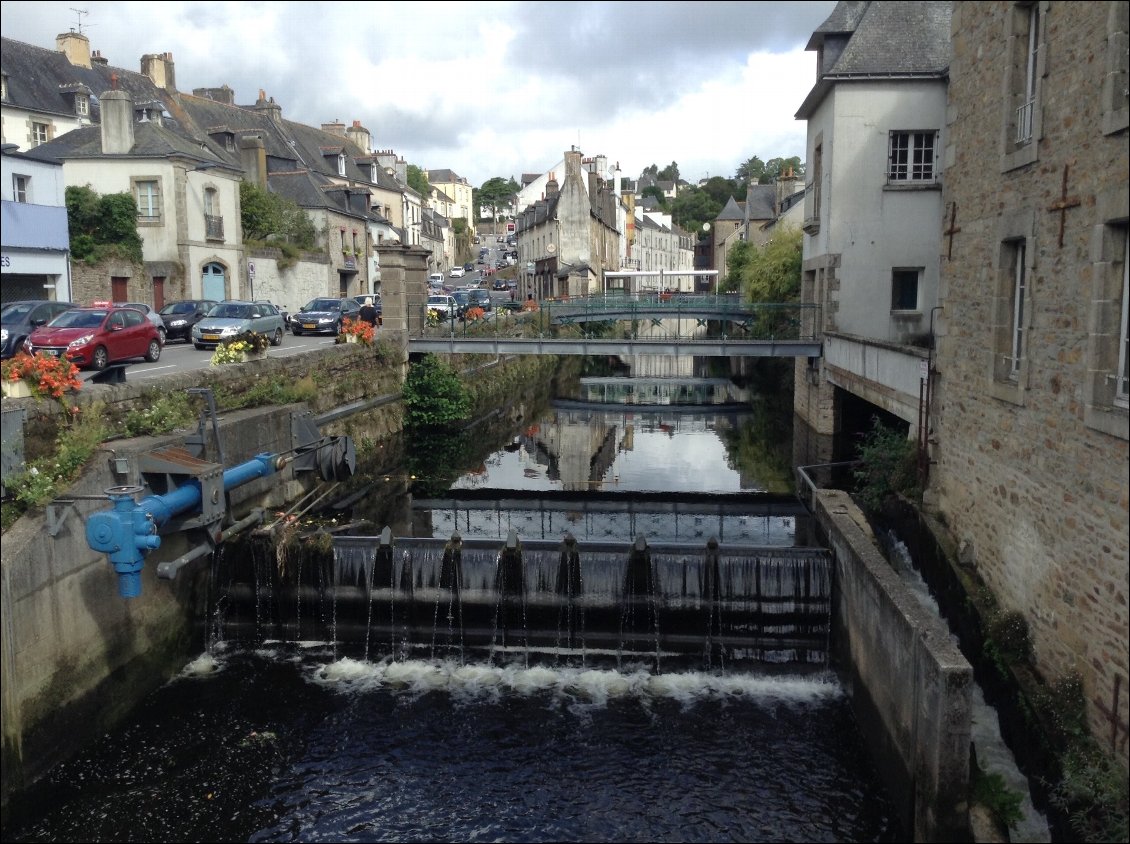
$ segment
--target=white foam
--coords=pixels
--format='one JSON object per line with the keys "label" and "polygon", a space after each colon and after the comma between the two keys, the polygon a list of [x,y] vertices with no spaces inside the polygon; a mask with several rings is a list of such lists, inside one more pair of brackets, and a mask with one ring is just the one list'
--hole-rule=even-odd
{"label": "white foam", "polygon": [[528,696],[544,694],[557,700],[603,705],[614,699],[633,698],[645,701],[667,699],[689,705],[699,700],[741,697],[767,702],[801,704],[818,702],[841,697],[844,691],[831,672],[808,676],[768,676],[742,673],[721,675],[698,672],[654,674],[645,670],[625,671],[571,667],[496,665],[485,663],[460,664],[450,660],[386,660],[376,663],[344,658],[319,666],[309,674],[310,680],[346,694],[380,688],[413,694],[441,691],[463,700],[496,699],[505,694]]}

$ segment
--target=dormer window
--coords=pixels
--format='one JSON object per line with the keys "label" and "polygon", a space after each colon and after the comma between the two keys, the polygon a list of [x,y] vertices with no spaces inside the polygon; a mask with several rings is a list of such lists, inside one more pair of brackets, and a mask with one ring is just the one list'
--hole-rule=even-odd
{"label": "dormer window", "polygon": [[84,94],[77,94],[75,97],[75,109],[77,115],[84,116],[89,115],[89,98]]}
{"label": "dormer window", "polygon": [[370,181],[374,183],[378,182],[378,172],[376,164],[370,164]]}
{"label": "dormer window", "polygon": [[345,170],[346,158],[344,154],[339,154],[337,158],[337,172],[339,176],[345,176],[346,174]]}

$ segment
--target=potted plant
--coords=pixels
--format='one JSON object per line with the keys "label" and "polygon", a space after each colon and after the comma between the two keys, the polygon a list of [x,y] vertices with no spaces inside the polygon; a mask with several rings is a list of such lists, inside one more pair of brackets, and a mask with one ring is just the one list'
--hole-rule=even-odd
{"label": "potted plant", "polygon": [[343,320],[341,331],[336,338],[335,343],[362,343],[366,345],[372,345],[375,338],[374,326],[363,320],[347,319]]}
{"label": "potted plant", "polygon": [[15,397],[61,398],[67,391],[81,389],[81,383],[78,377],[78,368],[74,363],[62,356],[57,357],[40,351],[33,356],[22,351],[2,363],[2,387],[4,395]]}
{"label": "potted plant", "polygon": [[219,365],[229,363],[236,363],[265,357],[271,341],[266,335],[252,331],[247,331],[221,341],[217,346],[211,360],[211,365]]}

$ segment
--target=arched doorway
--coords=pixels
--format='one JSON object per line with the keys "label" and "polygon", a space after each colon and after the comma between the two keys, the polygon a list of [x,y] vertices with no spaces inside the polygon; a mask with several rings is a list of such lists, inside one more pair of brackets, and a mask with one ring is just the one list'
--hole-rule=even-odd
{"label": "arched doorway", "polygon": [[226,276],[224,267],[217,263],[209,263],[202,268],[202,298],[219,301],[227,298]]}

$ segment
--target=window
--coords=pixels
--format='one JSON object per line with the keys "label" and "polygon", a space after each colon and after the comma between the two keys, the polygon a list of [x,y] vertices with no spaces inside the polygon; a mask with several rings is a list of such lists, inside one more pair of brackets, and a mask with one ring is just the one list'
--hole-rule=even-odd
{"label": "window", "polygon": [[33,147],[45,143],[49,140],[49,125],[46,123],[32,121],[31,126],[31,144]]}
{"label": "window", "polygon": [[30,183],[30,177],[25,175],[13,174],[13,200],[18,203],[26,203],[29,201],[28,194]]}
{"label": "window", "polygon": [[1105,134],[1111,134],[1127,129],[1130,124],[1130,60],[1130,3],[1112,4],[1107,25],[1106,71],[1103,82],[1103,108],[1102,129]]}
{"label": "window", "polygon": [[345,169],[346,159],[344,154],[339,154],[337,158],[337,172],[339,176],[346,176]]}
{"label": "window", "polygon": [[933,131],[894,131],[889,134],[888,166],[887,179],[888,183],[933,183],[935,179],[935,154],[937,133]]}
{"label": "window", "polygon": [[920,279],[921,269],[901,269],[897,268],[892,270],[892,288],[891,311],[918,311],[918,301],[919,279]]}
{"label": "window", "polygon": [[135,197],[138,207],[138,222],[159,223],[161,218],[159,183],[155,180],[138,180],[134,182],[135,190]]}
{"label": "window", "polygon": [[87,96],[79,93],[75,98],[75,109],[77,114],[81,116],[85,116],[89,114],[89,100]]}
{"label": "window", "polygon": [[1118,362],[1114,377],[1114,391],[1113,404],[1122,408],[1130,408],[1130,345],[1130,282],[1130,227],[1123,226],[1122,287],[1120,307],[1120,331],[1118,337]]}
{"label": "window", "polygon": [[1005,249],[1008,270],[1011,281],[1009,300],[1009,307],[1011,314],[1009,321],[1009,339],[1007,348],[1005,373],[1008,380],[1014,381],[1018,379],[1021,363],[1024,353],[1027,281],[1026,252],[1026,243],[1020,240],[1008,242]]}
{"label": "window", "polygon": [[1009,59],[1006,72],[1002,149],[1002,172],[1037,161],[1039,139],[1042,133],[1041,82],[1044,72],[1046,54],[1045,45],[1045,19],[1047,0],[1017,3],[1010,8],[1008,19],[1008,43]]}

